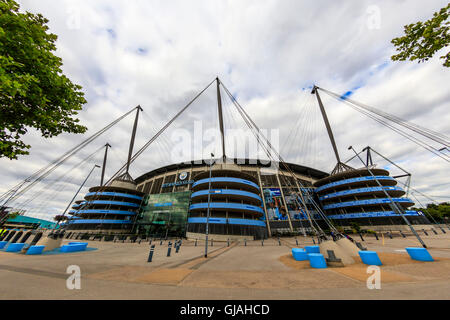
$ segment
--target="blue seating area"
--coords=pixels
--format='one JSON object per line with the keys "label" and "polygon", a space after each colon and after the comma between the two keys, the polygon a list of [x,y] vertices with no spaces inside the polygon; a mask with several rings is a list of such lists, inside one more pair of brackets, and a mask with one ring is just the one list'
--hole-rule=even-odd
{"label": "blue seating area", "polygon": [[408,247],[406,248],[405,248],[411,258],[411,259],[419,261],[434,261],[434,260],[426,248],[416,247]]}
{"label": "blue seating area", "polygon": [[70,242],[66,245],[61,246],[60,251],[61,252],[69,253],[70,252],[76,252],[85,251],[87,247],[88,243],[86,242]]}
{"label": "blue seating area", "polygon": [[293,258],[297,261],[303,261],[308,260],[308,253],[302,248],[293,248],[292,251]]}
{"label": "blue seating area", "polygon": [[305,246],[305,250],[308,254],[311,253],[320,253],[320,248],[317,244],[316,246]]}
{"label": "blue seating area", "polygon": [[6,249],[5,251],[8,252],[20,252],[23,248],[25,244],[26,243],[10,243]]}
{"label": "blue seating area", "polygon": [[369,251],[365,250],[367,251],[360,251],[358,252],[361,259],[364,264],[369,265],[374,265],[378,266],[382,265],[382,263],[378,256],[377,252],[373,251]]}
{"label": "blue seating area", "polygon": [[6,245],[8,242],[6,241],[0,241],[0,249],[3,249]]}
{"label": "blue seating area", "polygon": [[29,247],[26,253],[26,255],[35,255],[42,254],[43,251],[45,247],[44,245],[34,245]]}
{"label": "blue seating area", "polygon": [[322,254],[318,253],[309,253],[308,256],[308,258],[310,262],[310,266],[313,268],[319,268],[317,269],[327,268],[326,262],[324,257]]}

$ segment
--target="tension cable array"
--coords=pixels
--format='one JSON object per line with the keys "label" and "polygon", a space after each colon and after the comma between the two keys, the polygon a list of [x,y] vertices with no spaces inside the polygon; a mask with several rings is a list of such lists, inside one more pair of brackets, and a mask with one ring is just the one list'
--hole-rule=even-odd
{"label": "tension cable array", "polygon": [[[200,96],[211,86],[216,79],[214,79],[201,91],[168,122],[148,141],[132,156],[130,158],[115,174],[111,176],[109,180],[95,192],[92,199],[97,199],[100,195],[105,189],[112,181],[120,176],[129,165],[133,162],[153,143],[172,123]],[[85,203],[85,204],[81,206],[77,209],[75,213],[77,213],[85,208],[89,204]]]}
{"label": "tension cable array", "polygon": [[[76,164],[71,168],[65,172],[48,184],[44,186],[35,192],[35,194],[28,199],[21,203],[18,207],[19,209],[23,209],[38,197],[48,190],[55,186],[60,182],[66,183],[70,183],[74,178],[69,177],[68,179],[63,179],[69,176],[69,174],[84,164],[90,161],[94,156],[98,154],[98,152],[104,148],[104,146],[102,146],[96,150]],[[40,204],[38,208],[43,208],[48,200],[54,198],[56,194],[60,192],[64,189],[64,185],[57,188],[46,197],[44,202]]]}
{"label": "tension cable array", "polygon": [[[37,171],[27,178],[5,193],[0,197],[0,200],[4,201],[1,207],[5,207],[8,202],[15,200],[21,196],[35,185],[46,177],[66,161],[105,132],[115,125],[139,107],[135,107],[103,128],[92,135],[44,167]],[[20,190],[27,182],[32,182],[21,190]]]}
{"label": "tension cable array", "polygon": [[393,125],[393,123],[402,127],[410,130],[418,134],[444,146],[444,148],[450,147],[450,138],[445,135],[423,127],[377,109],[356,101],[349,98],[344,98],[340,95],[325,89],[316,86],[316,88],[326,93],[330,96],[345,103],[357,111],[363,114],[394,131],[427,150],[448,162],[450,162],[450,157],[442,153],[436,148],[424,141]]}
{"label": "tension cable array", "polygon": [[[258,142],[264,150],[269,159],[274,160],[282,164],[284,168],[288,171],[294,180],[303,188],[306,188],[296,179],[295,175],[280,155],[271,144],[269,140],[263,135],[258,127],[242,107],[237,101],[226,87],[221,83],[222,86],[232,102],[244,120],[247,125],[255,136]],[[324,232],[309,212],[307,205],[300,187],[298,187],[299,191],[299,195],[312,229],[313,229],[317,236],[324,238],[327,238]],[[317,211],[331,230],[333,230],[336,234],[340,234],[339,232],[333,225],[321,210],[319,206],[315,202],[312,198],[311,201],[317,210]],[[263,144],[261,140],[265,140]],[[275,157],[271,155],[275,153]]]}

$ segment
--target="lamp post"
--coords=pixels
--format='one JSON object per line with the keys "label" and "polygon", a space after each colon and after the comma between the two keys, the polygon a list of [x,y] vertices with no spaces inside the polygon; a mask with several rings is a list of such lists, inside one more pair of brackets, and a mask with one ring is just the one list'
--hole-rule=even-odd
{"label": "lamp post", "polygon": [[206,222],[205,241],[205,253],[204,257],[207,258],[208,242],[209,225],[210,205],[210,198],[211,182],[211,178],[212,166],[214,154],[212,153],[211,152],[211,157],[210,168],[209,177],[208,196],[207,218]]}

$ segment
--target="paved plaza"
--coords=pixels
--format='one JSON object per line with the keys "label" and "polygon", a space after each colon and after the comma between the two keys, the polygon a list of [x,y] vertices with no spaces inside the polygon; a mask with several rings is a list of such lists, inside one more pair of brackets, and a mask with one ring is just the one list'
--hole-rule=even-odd
{"label": "paved plaza", "polygon": [[[89,241],[89,247],[97,249],[91,251],[76,253],[30,256],[12,253],[0,252],[0,299],[450,299],[450,234],[450,230],[445,234],[422,236],[436,262],[420,262],[411,260],[405,251],[404,247],[419,246],[417,241],[413,236],[376,239],[372,236],[365,236],[363,244],[369,250],[376,250],[384,264],[381,268],[381,289],[368,289],[366,283],[368,277],[367,268],[360,260],[354,265],[339,268],[311,269],[308,262],[296,261],[291,257],[291,248],[296,247],[296,238],[300,247],[313,244],[311,237],[281,238],[281,246],[276,238],[265,240],[264,245],[259,241],[232,243],[215,242],[209,249],[208,258],[204,258],[204,242],[184,241],[178,253],[172,248],[171,256],[167,257],[167,240],[161,246],[159,240],[153,240],[155,251],[152,262],[147,262],[150,247],[148,242],[124,243]],[[66,269],[72,265],[79,266],[81,273],[81,289],[68,289],[66,283],[69,276]]]}

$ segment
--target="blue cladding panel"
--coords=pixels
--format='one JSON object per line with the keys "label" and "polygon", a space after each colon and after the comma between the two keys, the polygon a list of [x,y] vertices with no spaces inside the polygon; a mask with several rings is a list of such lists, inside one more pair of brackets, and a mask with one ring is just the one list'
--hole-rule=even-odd
{"label": "blue cladding panel", "polygon": [[110,196],[115,197],[113,196],[120,197],[125,197],[140,200],[142,200],[142,197],[134,195],[124,193],[112,192],[91,192],[86,194],[86,197],[98,195],[99,196]]}
{"label": "blue cladding panel", "polygon": [[[370,205],[377,204],[388,204],[392,202],[389,198],[381,198],[377,199],[372,199],[364,200],[352,201],[337,203],[322,206],[326,210],[337,208],[340,208],[354,206]],[[393,201],[399,203],[413,203],[413,201],[407,198],[392,198]]]}
{"label": "blue cladding panel", "polygon": [[386,186],[382,188],[380,187],[374,187],[360,188],[348,190],[346,190],[334,193],[329,194],[319,197],[319,200],[323,201],[331,198],[343,196],[348,195],[364,193],[373,192],[379,192],[383,189],[387,191],[402,191],[404,190],[400,187],[394,186]]}
{"label": "blue cladding panel", "polygon": [[78,219],[80,220],[76,220],[70,221],[70,224],[130,224],[133,222],[130,220],[121,220],[101,219]]}
{"label": "blue cladding panel", "polygon": [[[235,195],[250,197],[258,200],[262,202],[262,198],[257,195],[253,193],[247,191],[228,189],[211,189],[211,194]],[[194,198],[200,196],[207,196],[208,194],[208,190],[200,190],[202,191],[198,191],[191,194],[191,198]]]}
{"label": "blue cladding panel", "polygon": [[[224,177],[218,177],[216,178],[211,178],[211,182],[227,182],[238,183],[248,185],[253,187],[259,190],[259,186],[256,184],[248,180],[238,178]],[[193,187],[198,186],[196,185],[202,184],[209,183],[209,178],[205,178],[207,179],[202,179],[195,182],[192,186]]]}
{"label": "blue cladding panel", "polygon": [[395,179],[389,176],[377,176],[373,177],[371,176],[367,176],[365,177],[361,177],[349,179],[342,180],[330,183],[322,186],[315,189],[315,192],[319,192],[321,191],[329,188],[347,184],[355,182],[373,181],[378,180],[382,180],[395,181]]}
{"label": "blue cladding panel", "polygon": [[88,210],[76,210],[78,211],[72,210],[68,212],[72,214],[77,213],[98,214],[112,214],[129,215],[133,215],[137,214],[135,212],[119,210],[101,210],[92,209]]}
{"label": "blue cladding panel", "polygon": [[[210,208],[215,209],[228,209],[243,210],[252,211],[260,213],[264,213],[262,208],[260,207],[251,205],[235,203],[213,202],[212,201],[209,205]],[[189,208],[189,210],[198,209],[207,209],[208,207],[208,203],[199,203],[195,204],[192,204]]]}
{"label": "blue cladding panel", "polygon": [[101,200],[95,200],[87,202],[87,205],[98,204],[114,205],[123,206],[128,206],[137,208],[141,205],[134,203],[117,201]]}
{"label": "blue cladding panel", "polygon": [[[392,211],[379,211],[377,212],[367,212],[353,213],[337,215],[327,215],[328,218],[333,219],[342,219],[359,218],[363,218],[384,217],[397,217],[401,215],[395,213]],[[420,215],[417,211],[411,210],[406,210],[404,214],[406,216],[418,216]]]}
{"label": "blue cladding panel", "polygon": [[[258,220],[243,219],[231,218],[228,219],[224,218],[213,218],[209,217],[209,223],[220,224],[225,224],[246,225],[250,225],[257,226],[266,227],[266,223],[264,221]],[[206,224],[207,220],[207,218],[203,217],[190,217],[192,218],[188,218],[188,223],[201,223]]]}

